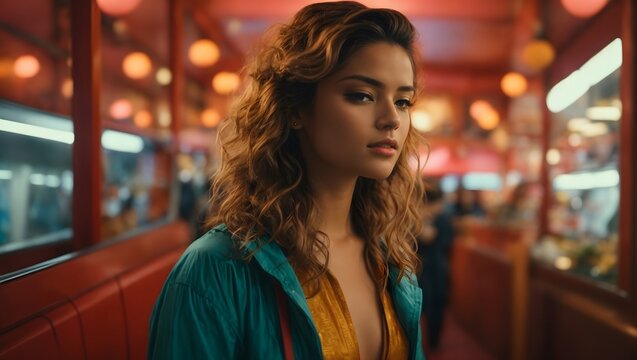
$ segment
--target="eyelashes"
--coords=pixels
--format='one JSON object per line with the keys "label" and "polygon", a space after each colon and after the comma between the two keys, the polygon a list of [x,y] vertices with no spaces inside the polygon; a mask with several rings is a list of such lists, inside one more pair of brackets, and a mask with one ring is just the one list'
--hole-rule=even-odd
{"label": "eyelashes", "polygon": [[[372,95],[368,93],[362,92],[351,92],[345,94],[345,98],[349,101],[356,104],[361,104],[375,101]],[[394,103],[397,108],[403,110],[407,110],[413,106],[412,100],[408,99],[399,99]]]}

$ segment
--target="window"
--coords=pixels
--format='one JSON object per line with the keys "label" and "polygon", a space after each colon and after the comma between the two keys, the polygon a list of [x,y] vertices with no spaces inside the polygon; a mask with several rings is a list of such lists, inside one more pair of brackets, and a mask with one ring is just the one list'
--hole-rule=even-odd
{"label": "window", "polygon": [[617,38],[608,43],[579,67],[554,85],[547,94],[547,105],[551,113],[549,149],[546,155],[549,179],[548,234],[533,251],[536,258],[557,268],[594,281],[614,286],[618,285],[618,266],[620,190],[619,148],[622,107],[620,96],[620,68],[622,60],[622,41]]}

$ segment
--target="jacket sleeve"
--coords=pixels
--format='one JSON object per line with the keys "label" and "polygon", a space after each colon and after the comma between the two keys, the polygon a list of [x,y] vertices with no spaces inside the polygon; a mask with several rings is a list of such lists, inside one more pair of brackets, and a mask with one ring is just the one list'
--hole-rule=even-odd
{"label": "jacket sleeve", "polygon": [[236,270],[228,261],[224,261],[199,249],[189,249],[176,265],[165,284],[155,305],[151,319],[148,354],[148,359],[234,359],[240,357],[239,315],[236,294]]}

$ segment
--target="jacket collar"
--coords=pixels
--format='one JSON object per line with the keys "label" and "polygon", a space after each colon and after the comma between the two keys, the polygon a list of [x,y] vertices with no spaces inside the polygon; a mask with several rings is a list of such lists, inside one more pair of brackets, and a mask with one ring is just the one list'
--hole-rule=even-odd
{"label": "jacket collar", "polygon": [[[303,312],[313,325],[312,317],[301,285],[291,265],[284,254],[280,246],[266,237],[262,237],[257,241],[249,243],[246,248],[249,252],[254,254],[254,258],[262,269],[277,280],[286,294]],[[422,293],[413,274],[405,274],[402,279],[398,282],[399,269],[394,266],[389,266],[389,290],[392,297],[396,313],[410,341],[410,350],[411,358],[415,358],[420,344],[419,329],[420,310],[422,305]]]}

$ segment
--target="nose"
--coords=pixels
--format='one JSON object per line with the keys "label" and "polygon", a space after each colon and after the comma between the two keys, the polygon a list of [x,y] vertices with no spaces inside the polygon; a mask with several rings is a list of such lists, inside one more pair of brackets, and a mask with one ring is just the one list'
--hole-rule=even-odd
{"label": "nose", "polygon": [[376,122],[376,127],[381,130],[397,130],[400,125],[400,119],[398,111],[399,111],[394,104],[393,100],[387,100],[379,103],[379,107],[378,114]]}

